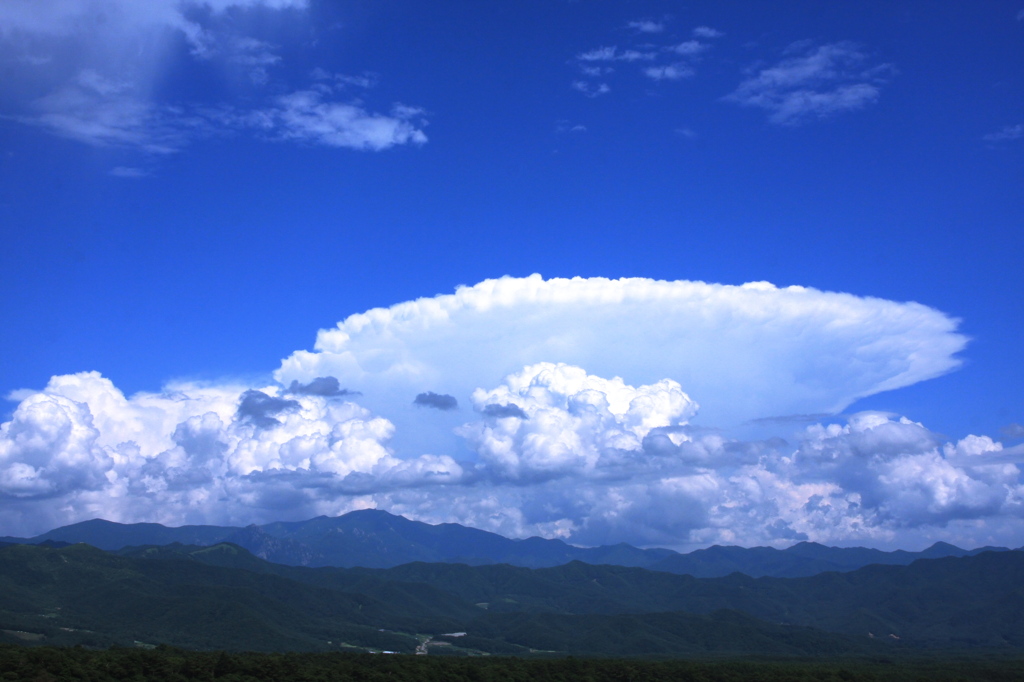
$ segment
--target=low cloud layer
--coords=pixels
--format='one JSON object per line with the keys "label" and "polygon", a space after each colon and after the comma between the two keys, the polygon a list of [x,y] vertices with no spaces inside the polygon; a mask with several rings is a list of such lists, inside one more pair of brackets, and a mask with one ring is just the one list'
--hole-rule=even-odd
{"label": "low cloud layer", "polygon": [[[530,365],[472,396],[476,414],[457,429],[477,458],[461,462],[443,454],[399,458],[390,446],[392,423],[347,400],[320,396],[280,399],[272,386],[262,390],[177,384],[161,394],[124,395],[96,372],[55,377],[43,391],[25,398],[0,430],[0,490],[7,532],[29,534],[88,518],[168,523],[246,523],[341,513],[357,508],[379,507],[431,522],[459,522],[515,536],[544,535],[587,545],[620,542],[690,548],[714,543],[787,545],[799,540],[913,547],[940,538],[966,545],[1024,543],[1020,528],[1024,516],[1023,447],[1006,448],[986,436],[971,436],[953,443],[909,419],[873,412],[855,414],[844,423],[815,423],[799,431],[795,440],[737,441],[687,423],[697,406],[672,379],[637,387],[563,364]],[[517,410],[490,411],[494,405]]]}
{"label": "low cloud layer", "polygon": [[[741,287],[643,280],[544,280],[536,278],[492,280],[443,296],[359,314],[320,334],[317,352],[299,352],[284,361],[276,385],[171,383],[163,392],[126,396],[96,371],[54,377],[41,392],[22,391],[12,419],[0,426],[0,500],[7,534],[30,534],[94,517],[130,522],[249,524],[379,507],[431,522],[459,522],[515,536],[544,535],[583,544],[626,542],[687,548],[716,543],[788,545],[797,540],[916,547],[939,538],[965,545],[1024,543],[1023,446],[1006,447],[984,435],[951,442],[911,419],[869,411],[841,420],[824,417],[859,396],[939,375],[957,365],[953,354],[965,344],[952,319],[923,306],[760,284]],[[779,426],[781,437],[746,442],[697,423],[708,411]]]}
{"label": "low cloud layer", "polygon": [[30,532],[70,521],[95,517],[129,521],[150,520],[173,524],[192,522],[238,523],[343,511],[351,508],[350,496],[402,486],[407,488],[460,478],[461,469],[451,458],[426,456],[397,459],[387,445],[395,429],[390,422],[345,399],[315,394],[280,397],[278,387],[171,385],[161,394],[140,393],[126,398],[109,380],[94,372],[54,377],[43,391],[27,397],[18,406],[11,421],[0,426],[0,498],[12,526],[6,530]]}

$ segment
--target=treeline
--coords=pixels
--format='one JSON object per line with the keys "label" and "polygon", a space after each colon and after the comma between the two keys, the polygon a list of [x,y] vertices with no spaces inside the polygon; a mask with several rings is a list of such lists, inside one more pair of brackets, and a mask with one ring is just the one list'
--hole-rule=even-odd
{"label": "treeline", "polygon": [[238,682],[327,682],[362,681],[413,682],[546,682],[622,682],[631,681],[660,682],[764,682],[781,681],[848,682],[853,681],[896,682],[926,680],[941,682],[984,680],[990,682],[1019,681],[1024,659],[936,658],[915,661],[857,660],[828,662],[800,660],[685,660],[659,661],[564,658],[558,659],[528,659],[496,656],[467,658],[401,655],[329,653],[243,653],[186,651],[163,646],[152,650],[130,648],[90,649],[0,645],[0,680],[44,682],[113,682],[121,680],[175,682],[197,681]]}

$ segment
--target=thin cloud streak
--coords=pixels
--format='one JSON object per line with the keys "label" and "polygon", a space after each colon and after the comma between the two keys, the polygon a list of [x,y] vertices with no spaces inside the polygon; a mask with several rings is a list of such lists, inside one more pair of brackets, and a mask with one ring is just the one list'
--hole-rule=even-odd
{"label": "thin cloud streak", "polygon": [[[639,48],[620,49],[617,45],[599,47],[577,54],[572,62],[586,78],[606,78],[615,72],[614,64],[644,65],[639,72],[651,80],[668,82],[681,80],[692,77],[696,73],[694,65],[711,46],[707,43],[695,39],[673,44],[652,45],[648,43]],[[571,85],[574,89],[590,97],[611,92],[606,82],[597,83],[586,80],[577,80]],[[693,31],[698,38],[715,38],[722,34],[708,27],[699,27]],[[637,21],[629,25],[637,31],[652,34],[660,31],[642,29]]]}
{"label": "thin cloud streak", "polygon": [[1004,127],[998,131],[985,135],[982,139],[988,142],[1005,142],[1024,138],[1024,124],[1018,124],[1014,125],[1009,125]]}
{"label": "thin cloud streak", "polygon": [[869,65],[866,53],[857,45],[849,42],[839,42],[815,47],[791,46],[788,52],[797,56],[789,56],[772,66],[759,69],[723,99],[748,107],[767,109],[771,123],[794,126],[815,119],[827,118],[836,114],[861,109],[877,101],[883,86],[894,71],[890,64]]}

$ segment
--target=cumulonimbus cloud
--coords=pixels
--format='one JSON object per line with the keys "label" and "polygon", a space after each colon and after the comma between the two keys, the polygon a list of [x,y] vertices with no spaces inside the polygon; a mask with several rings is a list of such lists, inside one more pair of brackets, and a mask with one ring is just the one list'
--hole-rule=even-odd
{"label": "cumulonimbus cloud", "polygon": [[[596,279],[552,280],[533,278],[492,280],[445,295],[354,315],[320,336],[316,352],[297,352],[282,363],[276,385],[171,383],[161,392],[126,396],[96,371],[54,377],[42,391],[22,391],[12,419],[0,426],[0,502],[8,533],[30,533],[97,516],[119,521],[245,524],[379,507],[428,521],[456,521],[520,537],[538,534],[590,545],[623,541],[685,548],[713,543],[785,544],[800,540],[888,545],[927,537],[973,544],[1020,543],[1024,498],[1020,467],[1024,446],[1006,448],[986,436],[969,436],[954,444],[906,417],[862,412],[844,421],[823,417],[859,396],[932,377],[956,367],[955,353],[965,345],[953,319],[924,306],[790,287]],[[783,440],[743,441],[698,425],[700,410],[742,421],[757,416],[819,415],[791,444]],[[422,409],[455,407],[461,397],[473,409]]]}
{"label": "cumulonimbus cloud", "polygon": [[428,449],[455,447],[452,440],[436,440],[436,421],[409,405],[407,396],[438,389],[465,402],[476,388],[496,385],[506,376],[538,362],[568,363],[601,377],[620,377],[630,385],[652,384],[666,378],[676,381],[702,407],[696,423],[723,427],[765,417],[839,412],[859,398],[942,375],[960,365],[956,356],[968,340],[957,332],[958,321],[924,305],[760,283],[733,286],[699,282],[593,278],[548,279],[535,275],[524,278],[500,278],[457,289],[456,293],[420,299],[353,315],[317,335],[314,351],[297,351],[283,361],[275,377],[283,383],[329,375],[364,393],[362,403],[392,420],[399,429],[396,447],[405,447],[404,433]]}

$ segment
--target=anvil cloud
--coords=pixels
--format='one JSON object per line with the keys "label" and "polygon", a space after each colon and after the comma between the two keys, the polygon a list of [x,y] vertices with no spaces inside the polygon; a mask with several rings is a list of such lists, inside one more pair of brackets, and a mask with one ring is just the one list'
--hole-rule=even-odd
{"label": "anvil cloud", "polygon": [[[1018,463],[1024,454],[981,435],[951,443],[911,419],[875,412],[808,426],[790,443],[782,439],[744,441],[716,428],[772,416],[840,411],[859,397],[928,379],[954,369],[967,339],[956,332],[956,321],[926,306],[759,283],[736,286],[641,280],[531,278],[489,280],[457,292],[357,314],[318,335],[314,351],[295,351],[265,385],[170,383],[162,392],[127,395],[96,371],[54,377],[42,391],[25,391],[11,420],[0,427],[0,503],[18,530],[28,533],[92,517],[169,523],[245,523],[331,514],[374,505],[430,521],[457,521],[517,536],[540,534],[585,543],[628,542],[686,547],[716,542],[785,544],[796,539],[883,544],[898,542],[907,531],[969,543],[1013,538],[1024,504]],[[423,409],[423,395],[449,398],[444,409]],[[979,519],[985,519],[985,538],[976,533]]]}

